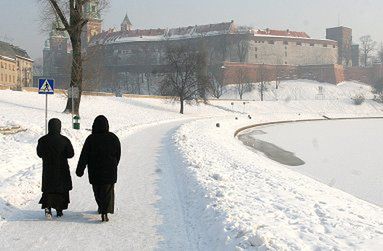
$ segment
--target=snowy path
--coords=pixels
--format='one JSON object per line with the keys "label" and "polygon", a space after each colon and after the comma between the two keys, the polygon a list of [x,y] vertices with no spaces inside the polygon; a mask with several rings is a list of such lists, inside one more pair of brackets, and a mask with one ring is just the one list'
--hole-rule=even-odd
{"label": "snowy path", "polygon": [[37,204],[39,198],[37,198],[24,208],[16,211],[0,228],[0,250],[46,250],[50,249],[69,250],[154,250],[185,250],[196,249],[192,246],[193,230],[187,228],[183,217],[185,213],[182,202],[183,196],[177,186],[176,168],[180,168],[182,161],[170,137],[183,122],[173,122],[145,129],[137,132],[122,141],[123,154],[121,163],[119,167],[119,177],[116,186],[116,210],[109,223],[100,223],[99,215],[95,214],[96,206],[93,196],[91,187],[85,174],[83,178],[79,179],[72,174],[74,189],[71,193],[71,202],[69,210],[65,211],[62,219],[45,220],[42,212]]}

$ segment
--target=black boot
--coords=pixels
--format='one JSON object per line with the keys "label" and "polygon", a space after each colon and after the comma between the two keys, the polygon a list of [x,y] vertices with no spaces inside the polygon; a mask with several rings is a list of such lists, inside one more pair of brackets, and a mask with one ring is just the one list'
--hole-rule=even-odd
{"label": "black boot", "polygon": [[108,216],[107,214],[101,214],[101,218],[103,223],[104,221],[107,222],[109,221]]}
{"label": "black boot", "polygon": [[45,215],[46,219],[51,220],[52,218],[51,208],[45,208]]}
{"label": "black boot", "polygon": [[63,215],[63,211],[61,210],[56,210],[57,214],[56,216],[58,217],[62,217]]}

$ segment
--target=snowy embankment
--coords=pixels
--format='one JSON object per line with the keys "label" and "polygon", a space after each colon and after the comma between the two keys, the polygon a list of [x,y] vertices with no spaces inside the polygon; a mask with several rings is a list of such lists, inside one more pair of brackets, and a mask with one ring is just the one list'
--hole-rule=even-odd
{"label": "snowy embankment", "polygon": [[[233,134],[239,128],[253,124],[277,121],[312,119],[323,119],[323,115],[330,117],[375,117],[383,115],[383,106],[369,100],[359,106],[355,106],[350,99],[351,93],[366,87],[351,83],[342,85],[338,88],[351,90],[342,96],[338,95],[334,99],[318,100],[305,96],[303,100],[254,102],[250,102],[243,107],[238,103],[233,106],[221,100],[223,108],[236,109],[240,112],[245,108],[245,113],[239,115],[237,121],[233,116],[229,118],[218,118],[196,121],[181,127],[175,136],[175,142],[188,160],[187,177],[185,181],[194,189],[190,191],[190,202],[199,200],[200,196],[205,196],[206,209],[197,203],[189,204],[200,219],[201,225],[209,235],[204,242],[209,242],[218,249],[275,250],[381,250],[383,243],[383,209],[289,169],[267,158],[263,154],[254,152],[244,146]],[[318,88],[318,84],[313,84],[312,89]],[[252,120],[248,119],[247,114],[252,115]],[[216,127],[216,123],[220,123],[220,128]],[[281,95],[289,96],[282,91]]]}
{"label": "snowy embankment", "polygon": [[[28,130],[16,134],[6,135],[0,134],[0,220],[15,210],[12,209],[21,207],[37,196],[40,191],[41,171],[41,161],[36,154],[36,147],[38,139],[44,135],[45,97],[36,93],[7,91],[0,91],[0,127],[19,126]],[[101,97],[83,96],[81,107],[81,130],[71,130],[71,115],[62,113],[66,103],[66,98],[62,95],[51,95],[49,99],[49,118],[58,117],[63,123],[62,134],[70,138],[75,149],[76,154],[74,159],[70,160],[70,166],[75,169],[78,156],[85,138],[89,135],[94,118],[99,114],[103,114],[109,119],[111,130],[121,137],[127,136],[135,130],[148,126],[175,120],[198,117],[227,114],[226,112],[211,106],[200,105],[196,106],[186,106],[187,115],[178,114],[178,104],[173,104],[168,101],[152,99],[140,99],[108,97]]]}

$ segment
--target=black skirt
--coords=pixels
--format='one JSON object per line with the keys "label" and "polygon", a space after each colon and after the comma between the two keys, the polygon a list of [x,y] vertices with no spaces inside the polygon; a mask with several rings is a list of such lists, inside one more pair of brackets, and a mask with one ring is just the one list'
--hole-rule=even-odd
{"label": "black skirt", "polygon": [[114,212],[114,201],[115,197],[114,192],[114,184],[109,184],[105,185],[92,185],[96,202],[97,202],[98,208],[98,213],[101,214],[111,213],[112,215]]}
{"label": "black skirt", "polygon": [[42,206],[41,207],[42,209],[49,208],[53,208],[57,210],[64,210],[68,208],[68,204],[70,203],[69,194],[69,190],[68,192],[62,193],[43,193],[41,198],[39,202]]}

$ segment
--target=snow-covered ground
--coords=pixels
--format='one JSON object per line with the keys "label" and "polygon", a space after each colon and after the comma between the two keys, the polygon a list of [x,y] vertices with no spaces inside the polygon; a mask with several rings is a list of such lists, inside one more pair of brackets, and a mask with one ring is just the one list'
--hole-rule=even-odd
{"label": "snow-covered ground", "polygon": [[[41,171],[41,160],[37,156],[35,152],[37,140],[44,135],[45,97],[36,93],[5,91],[0,91],[0,126],[18,125],[28,130],[11,136],[0,134],[0,143],[1,147],[0,156],[0,216],[5,217],[9,208],[1,205],[22,206],[35,196],[39,190]],[[109,97],[101,97],[83,96],[81,108],[81,130],[77,131],[71,129],[71,116],[62,112],[66,103],[65,97],[61,95],[49,96],[49,110],[48,117],[55,117],[61,119],[63,126],[63,134],[71,139],[77,153],[81,150],[81,146],[89,132],[94,118],[100,114],[104,114],[109,120],[112,131],[123,137],[140,128],[151,125],[186,118],[178,113],[178,105],[164,100],[132,99]],[[212,106],[204,106],[188,106],[184,109],[187,113],[186,117],[195,117],[208,116],[227,113]],[[75,157],[71,162],[73,167],[77,161]]]}
{"label": "snow-covered ground", "polygon": [[[239,128],[252,124],[279,121],[311,119],[323,119],[323,115],[330,117],[378,117],[383,115],[381,105],[369,100],[359,106],[355,106],[350,99],[359,89],[368,87],[352,83],[344,83],[338,87],[349,92],[340,91],[330,99],[322,100],[315,100],[315,95],[310,98],[310,92],[300,100],[289,99],[280,101],[250,102],[243,106],[242,102],[229,103],[221,100],[222,106],[246,113],[230,118],[215,118],[193,122],[182,126],[175,137],[180,150],[184,152],[189,164],[188,170],[190,177],[189,182],[199,184],[194,200],[202,194],[206,196],[207,210],[201,210],[196,204],[195,211],[200,211],[201,222],[217,222],[209,224],[209,229],[211,243],[222,244],[221,249],[233,249],[238,248],[253,250],[265,249],[282,250],[381,250],[383,246],[383,209],[346,193],[291,170],[265,157],[262,153],[254,152],[243,145],[233,134]],[[322,84],[304,83],[314,90]],[[288,97],[292,91],[289,90],[278,95]],[[246,114],[252,114],[251,122]],[[216,128],[216,123],[220,123],[220,127]]]}
{"label": "snow-covered ground", "polygon": [[[116,203],[121,207],[129,207],[129,197],[133,202],[131,207],[143,206],[143,213],[138,216],[148,224],[139,228],[140,220],[131,222],[124,217],[135,217],[135,210],[130,208],[127,213],[117,212],[115,219],[121,219],[123,224],[111,222],[110,227],[88,228],[86,224],[93,220],[91,198],[86,202],[79,203],[75,198],[91,197],[90,193],[82,190],[89,185],[85,179],[75,181],[78,188],[72,192],[74,200],[68,213],[68,227],[74,232],[60,242],[59,248],[70,249],[70,243],[82,242],[96,248],[116,248],[124,243],[133,243],[138,249],[195,250],[271,249],[280,250],[324,249],[335,250],[363,249],[378,250],[383,244],[383,208],[371,204],[284,167],[248,149],[232,135],[238,128],[252,124],[273,121],[331,117],[349,117],[382,116],[383,106],[370,100],[356,107],[349,98],[361,92],[368,98],[372,97],[369,87],[355,83],[344,83],[338,86],[308,81],[282,82],[277,92],[270,90],[265,102],[253,101],[246,102],[222,100],[212,101],[208,105],[186,106],[186,116],[178,113],[178,105],[154,99],[100,97],[83,97],[81,111],[81,131],[71,130],[70,116],[61,113],[65,105],[65,97],[58,95],[50,96],[49,117],[59,117],[63,123],[63,134],[69,137],[78,153],[96,115],[103,114],[109,118],[112,130],[118,134],[126,147],[140,146],[139,150],[130,149],[120,168],[120,175],[127,176],[121,180],[132,183],[127,190],[121,182]],[[36,141],[44,133],[44,97],[33,93],[0,91],[0,125],[19,125],[28,130],[14,135],[0,135],[0,216],[5,218],[3,227],[16,234],[20,241],[12,247],[12,233],[2,237],[0,247],[19,249],[35,244],[34,248],[48,248],[55,244],[48,237],[38,238],[38,229],[44,227],[37,204],[40,190],[41,160],[35,156]],[[127,236],[133,231],[139,232],[113,244],[106,244],[97,240],[85,240],[84,233],[88,230],[96,234],[118,228],[120,238]],[[62,231],[65,227],[53,222],[48,224],[53,234]],[[319,86],[324,86],[325,100],[315,99]],[[32,234],[35,229],[36,243],[23,239],[25,235]],[[145,248],[145,235],[154,237]],[[246,98],[252,101],[257,93],[253,92]],[[69,162],[73,169],[77,163],[75,158]],[[147,168],[140,177],[142,165]],[[131,179],[130,174],[136,175],[138,179]],[[176,133],[177,126],[184,124]],[[143,152],[146,144],[149,151]],[[234,98],[228,94],[227,98]]]}
{"label": "snow-covered ground", "polygon": [[302,122],[286,124],[264,126],[258,127],[254,130],[249,130],[250,137],[272,143],[281,148],[287,151],[293,152],[299,158],[303,160],[305,164],[301,166],[287,166],[288,168],[318,180],[323,183],[336,188],[340,189],[367,201],[371,202],[383,207],[383,164],[381,158],[381,146],[383,146],[383,131],[379,130],[383,127],[383,119],[375,119],[371,120],[365,119],[363,120],[341,120],[314,122]]}
{"label": "snow-covered ground", "polygon": [[[319,99],[336,100],[352,98],[360,94],[364,95],[367,100],[373,98],[370,86],[356,82],[343,82],[337,85],[326,83],[319,83],[315,81],[307,80],[293,80],[289,81],[282,81],[277,90],[275,87],[275,82],[270,82],[264,95],[264,100],[268,101],[281,100],[287,101],[292,100],[312,100]],[[253,90],[244,94],[243,97],[244,100],[260,100],[260,96],[257,88],[258,84],[253,84]],[[238,99],[239,96],[234,85],[227,87],[222,98],[227,99]],[[319,87],[323,88],[321,92],[319,91]]]}

